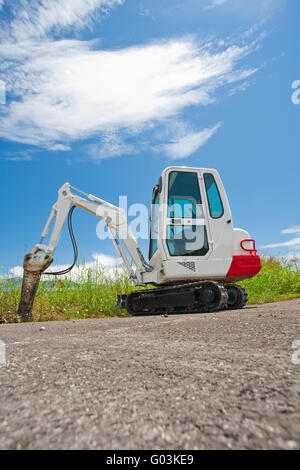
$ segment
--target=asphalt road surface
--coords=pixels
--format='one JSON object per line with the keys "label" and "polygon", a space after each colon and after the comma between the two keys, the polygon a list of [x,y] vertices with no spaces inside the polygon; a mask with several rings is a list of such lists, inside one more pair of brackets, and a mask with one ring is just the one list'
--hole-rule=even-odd
{"label": "asphalt road surface", "polygon": [[300,355],[292,346],[293,342],[300,339],[300,298],[291,301],[248,307],[242,310],[220,312],[209,314],[92,319],[78,321],[0,325],[0,339],[6,343],[6,364],[0,367],[0,449],[243,449],[300,449]]}

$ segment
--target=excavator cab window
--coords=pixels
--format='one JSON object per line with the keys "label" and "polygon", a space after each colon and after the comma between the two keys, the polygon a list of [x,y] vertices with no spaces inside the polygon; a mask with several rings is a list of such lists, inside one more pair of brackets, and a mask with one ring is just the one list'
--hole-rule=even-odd
{"label": "excavator cab window", "polygon": [[195,225],[189,226],[180,226],[168,225],[167,241],[167,245],[171,256],[204,256],[209,250],[206,227],[204,225],[200,226]]}
{"label": "excavator cab window", "polygon": [[154,187],[153,192],[152,203],[151,220],[150,233],[149,256],[149,260],[150,260],[157,250],[158,246],[157,247],[158,229],[159,210],[160,196],[159,185],[158,185]]}
{"label": "excavator cab window", "polygon": [[[172,171],[169,175],[168,210],[168,215],[171,221],[167,228],[167,246],[171,256],[204,256],[209,250],[206,226],[197,222],[190,224],[190,219],[204,219],[204,213],[202,207],[202,201],[197,172]],[[189,220],[185,225],[184,219]]]}
{"label": "excavator cab window", "polygon": [[214,176],[210,173],[205,173],[204,176],[204,180],[207,196],[210,214],[212,218],[217,219],[223,216],[224,210],[219,191],[215,181]]}
{"label": "excavator cab window", "polygon": [[197,173],[193,172],[172,171],[169,176],[169,191],[168,195],[169,217],[172,218],[176,217],[187,218],[203,217],[202,204]]}

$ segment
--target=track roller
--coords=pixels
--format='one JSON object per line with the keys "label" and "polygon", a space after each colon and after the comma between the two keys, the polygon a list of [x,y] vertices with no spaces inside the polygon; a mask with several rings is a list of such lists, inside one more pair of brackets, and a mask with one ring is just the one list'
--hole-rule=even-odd
{"label": "track roller", "polygon": [[248,295],[244,288],[243,288],[239,285],[235,284],[225,285],[228,296],[227,305],[227,309],[240,309],[244,307],[247,303],[248,299]]}

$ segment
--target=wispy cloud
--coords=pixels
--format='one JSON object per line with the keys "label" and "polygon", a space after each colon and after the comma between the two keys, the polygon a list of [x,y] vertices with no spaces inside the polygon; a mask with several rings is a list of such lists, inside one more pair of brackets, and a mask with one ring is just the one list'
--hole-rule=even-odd
{"label": "wispy cloud", "polygon": [[207,10],[212,9],[216,7],[220,6],[232,0],[210,0],[210,3],[202,9]]}
{"label": "wispy cloud", "polygon": [[261,248],[267,249],[271,249],[285,247],[290,247],[288,248],[294,247],[299,250],[300,246],[300,226],[295,226],[293,227],[287,228],[281,231],[282,234],[295,234],[299,235],[299,236],[291,239],[285,242],[280,242],[266,245]]}
{"label": "wispy cloud", "polygon": [[283,247],[295,247],[299,246],[300,248],[300,237],[296,237],[298,238],[294,238],[286,242],[282,242],[266,245],[261,248],[268,249]]}
{"label": "wispy cloud", "polygon": [[220,123],[212,127],[204,129],[198,132],[192,132],[184,126],[179,130],[177,125],[175,128],[176,132],[176,136],[174,136],[173,141],[162,145],[157,147],[156,150],[159,151],[163,150],[166,154],[168,156],[173,159],[180,159],[185,158],[191,155],[197,151],[201,147],[215,134],[222,124]]}
{"label": "wispy cloud", "polygon": [[[109,129],[139,132],[172,117],[176,117],[183,109],[193,105],[204,106],[214,102],[216,92],[226,84],[231,86],[255,73],[255,69],[243,69],[238,67],[243,58],[252,51],[252,45],[217,47],[211,44],[199,43],[193,38],[182,38],[117,50],[98,50],[96,43],[72,40],[13,43],[0,45],[0,56],[2,60],[0,71],[6,80],[9,97],[7,105],[0,110],[0,137],[19,142],[55,150],[59,147],[63,150],[67,150],[73,141],[105,135]],[[192,137],[200,141],[206,135]],[[117,146],[113,154],[119,151]]]}
{"label": "wispy cloud", "polygon": [[8,25],[4,20],[1,22],[2,36],[6,35],[6,39],[10,38],[16,41],[25,41],[31,39],[43,38],[51,33],[58,34],[63,29],[64,31],[70,27],[80,29],[93,21],[97,16],[97,12],[105,13],[115,6],[123,4],[125,0],[13,0],[12,5],[14,16],[13,20]]}
{"label": "wispy cloud", "polygon": [[127,144],[122,140],[121,134],[114,131],[110,131],[101,138],[97,143],[89,144],[87,148],[88,153],[93,161],[101,161],[101,160],[113,157],[117,157],[121,155],[131,154],[132,155],[137,153],[137,149],[133,145]]}
{"label": "wispy cloud", "polygon": [[6,158],[5,159],[9,161],[31,161],[32,159],[31,155],[25,154],[20,153],[22,154],[17,154],[13,156],[6,156]]}
{"label": "wispy cloud", "polygon": [[[55,151],[70,151],[73,142],[82,141],[87,143],[86,155],[95,161],[126,154],[138,153],[143,147],[144,137],[135,140],[134,146],[127,142],[128,137],[137,137],[154,128],[148,147],[159,148],[171,158],[186,158],[207,142],[217,131],[218,126],[210,127],[204,121],[201,128],[195,129],[187,125],[184,132],[158,140],[154,138],[158,127],[162,128],[170,123],[175,126],[184,110],[192,106],[206,106],[216,102],[226,84],[226,95],[247,89],[249,78],[257,72],[257,68],[248,68],[241,65],[244,58],[256,49],[259,39],[246,43],[243,36],[235,40],[200,42],[194,37],[184,37],[172,40],[168,39],[118,50],[101,50],[97,40],[87,41],[64,38],[67,33],[82,29],[115,7],[124,4],[125,0],[13,0],[9,3],[10,15],[0,22],[0,77],[5,83],[7,94],[6,106],[0,107],[0,138]],[[217,7],[226,0],[216,0],[211,3]]]}
{"label": "wispy cloud", "polygon": [[142,2],[139,7],[139,14],[142,16],[151,18],[153,20],[155,19],[153,14],[150,8],[145,7]]}
{"label": "wispy cloud", "polygon": [[284,234],[292,234],[299,233],[300,235],[300,226],[295,226],[293,227],[287,228],[282,230],[281,233]]}
{"label": "wispy cloud", "polygon": [[[237,0],[203,0],[204,5],[201,11],[213,14],[215,13],[219,15],[219,11],[225,11],[234,17],[251,19],[254,22],[258,21],[261,24],[266,22],[273,16],[277,14],[286,6],[287,0]],[[251,33],[252,28],[250,28],[247,33]]]}

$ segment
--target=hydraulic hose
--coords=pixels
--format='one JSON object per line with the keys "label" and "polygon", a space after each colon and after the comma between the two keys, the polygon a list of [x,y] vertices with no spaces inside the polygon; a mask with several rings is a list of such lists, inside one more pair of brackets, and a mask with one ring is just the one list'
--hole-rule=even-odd
{"label": "hydraulic hose", "polygon": [[76,206],[73,205],[70,210],[68,216],[68,227],[71,240],[73,247],[74,255],[74,259],[72,265],[65,269],[60,271],[54,272],[45,272],[42,274],[51,275],[63,275],[68,273],[72,270],[76,263],[78,259],[78,249],[76,241],[73,230],[72,222],[72,218],[73,212]]}

